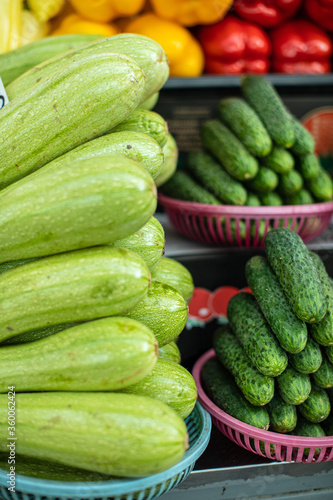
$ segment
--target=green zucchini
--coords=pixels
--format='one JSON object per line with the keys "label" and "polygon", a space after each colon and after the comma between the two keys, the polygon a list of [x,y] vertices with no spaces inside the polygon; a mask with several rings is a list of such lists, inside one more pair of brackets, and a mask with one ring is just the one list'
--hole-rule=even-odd
{"label": "green zucchini", "polygon": [[126,316],[135,319],[149,327],[153,332],[160,346],[164,345],[174,340],[183,330],[186,323],[188,312],[188,308],[186,302],[178,291],[167,284],[156,281],[152,281],[147,294],[143,298],[140,302],[126,313]]}
{"label": "green zucchini", "polygon": [[130,131],[143,133],[155,139],[162,149],[166,144],[168,136],[168,128],[167,123],[162,116],[155,112],[142,109],[136,109],[128,118],[124,120],[112,129],[111,133],[123,131]]}
{"label": "green zucchini", "polygon": [[320,367],[322,363],[322,355],[320,347],[315,340],[309,337],[305,347],[301,352],[295,353],[289,355],[289,361],[290,365],[294,367],[298,372],[305,374],[310,374],[316,372]]}
{"label": "green zucchini", "polygon": [[[55,461],[63,464],[101,473],[127,477],[140,477],[162,472],[180,461],[188,445],[188,436],[185,423],[174,410],[163,403],[148,397],[122,393],[60,392],[16,393],[16,453],[30,457]],[[0,395],[0,451],[7,451],[8,417],[8,394]]]}
{"label": "green zucchini", "polygon": [[306,400],[298,406],[298,408],[303,417],[313,423],[319,423],[327,418],[330,412],[331,407],[328,395],[324,389],[312,384],[311,392]]}
{"label": "green zucchini", "polygon": [[178,346],[176,342],[176,341],[169,342],[169,343],[159,347],[158,354],[159,358],[165,359],[176,363],[180,363],[181,359],[181,354]]}
{"label": "green zucchini", "polygon": [[258,162],[255,157],[251,155],[235,135],[223,124],[217,120],[209,120],[204,123],[201,129],[201,136],[203,145],[221,164],[232,177],[239,181],[249,180],[255,177],[259,168]]}
{"label": "green zucchini", "polygon": [[209,398],[221,409],[233,417],[255,427],[268,430],[270,423],[269,417],[266,406],[254,406],[245,398],[229,372],[221,365],[216,358],[211,358],[206,362],[201,371],[201,378],[204,389]]}
{"label": "green zucchini", "polygon": [[163,256],[159,261],[152,271],[151,275],[153,280],[161,282],[169,285],[176,289],[183,297],[186,302],[189,303],[193,295],[194,289],[193,277],[186,267],[175,259]]}
{"label": "green zucchini", "polygon": [[291,116],[294,130],[295,137],[295,141],[291,148],[292,152],[297,155],[305,155],[309,153],[313,153],[315,148],[315,142],[313,137],[310,133],[302,124],[297,118]]}
{"label": "green zucchini", "polygon": [[289,303],[285,295],[278,279],[269,265],[267,259],[262,256],[254,256],[247,261],[245,269],[247,282],[253,293],[263,314],[283,349],[290,353],[297,353],[303,350],[307,343],[307,328],[305,323],[296,316]]}
{"label": "green zucchini", "polygon": [[245,352],[240,343],[233,333],[229,325],[223,325],[215,331],[213,339],[213,346],[215,350],[216,356],[219,361],[233,376],[237,385],[242,392],[244,396],[249,402],[255,406],[262,406],[267,404],[272,398],[274,394],[274,378],[263,375],[257,369]]}
{"label": "green zucchini", "polygon": [[159,92],[156,92],[153,94],[148,98],[139,104],[138,109],[144,109],[151,110],[154,108],[158,101],[159,97]]}
{"label": "green zucchini", "polygon": [[178,150],[177,144],[173,135],[169,133],[167,137],[166,143],[163,148],[164,161],[160,172],[155,181],[156,186],[159,187],[163,185],[172,177],[175,172],[177,168],[178,158],[179,151]]}
{"label": "green zucchini", "polygon": [[304,179],[309,180],[315,179],[318,175],[321,167],[319,158],[313,153],[308,153],[308,154],[297,157],[296,166]]}
{"label": "green zucchini", "polygon": [[314,203],[314,200],[311,194],[307,189],[303,188],[301,188],[301,189],[292,195],[287,197],[285,197],[285,204],[288,205],[295,205],[310,204]]}
{"label": "green zucchini", "polygon": [[328,308],[326,313],[323,319],[319,322],[311,325],[310,330],[313,337],[315,341],[324,346],[328,346],[333,344],[333,290],[330,283],[329,277],[324,264],[319,255],[313,252],[308,252],[315,266],[318,275],[321,282],[323,286],[326,298]]}
{"label": "green zucchini", "polygon": [[278,190],[281,195],[286,197],[294,195],[298,192],[303,188],[304,181],[302,175],[296,170],[294,169],[284,174],[280,174],[278,184]]}
{"label": "green zucchini", "polygon": [[57,325],[48,326],[34,330],[31,330],[21,334],[9,338],[5,341],[1,342],[0,347],[11,345],[24,344],[42,339],[50,336],[69,328],[76,326],[81,323],[73,322],[68,323],[64,323]]}
{"label": "green zucchini", "polygon": [[8,385],[14,385],[16,392],[54,391],[111,391],[123,389],[130,385],[135,384],[150,374],[156,364],[158,349],[156,340],[152,331],[137,321],[121,317],[111,317],[88,322],[62,331],[46,338],[30,343],[5,347],[0,350],[0,393],[8,392]]}
{"label": "green zucchini", "polygon": [[267,156],[261,159],[261,164],[269,168],[279,174],[284,174],[288,172],[294,168],[295,162],[293,155],[289,151],[284,148],[275,145]]}
{"label": "green zucchini", "polygon": [[31,330],[64,323],[85,321],[102,317],[120,315],[132,308],[147,294],[150,278],[150,273],[142,258],[130,250],[106,246],[100,246],[56,255],[25,264],[0,275],[0,341]]}
{"label": "green zucchini", "polygon": [[260,196],[260,200],[262,205],[265,206],[279,206],[283,205],[283,200],[279,194],[277,192],[273,191],[274,192],[265,193],[261,193]]}
{"label": "green zucchini", "polygon": [[180,170],[177,170],[172,176],[161,188],[162,193],[171,198],[198,203],[207,204],[218,205],[222,204],[214,196],[193,179],[190,175],[185,172]]}
{"label": "green zucchini", "polygon": [[299,235],[295,232],[287,228],[275,228],[268,232],[265,239],[265,249],[268,261],[277,276],[291,306],[298,317],[302,320],[309,323],[319,322],[325,315],[327,310],[327,306],[325,292],[322,284],[318,276],[317,271],[306,246]]}
{"label": "green zucchini", "polygon": [[247,192],[247,198],[245,204],[245,206],[261,206],[261,201],[258,195],[255,193],[248,191]]}
{"label": "green zucchini", "polygon": [[297,415],[296,406],[286,403],[276,391],[273,398],[267,405],[267,410],[269,415],[270,425],[270,430],[281,433],[285,433],[290,432],[295,428],[297,421]]}
{"label": "green zucchini", "polygon": [[229,301],[227,309],[227,315],[231,328],[243,347],[246,353],[259,372],[270,377],[274,377],[282,373],[286,368],[288,361],[287,355],[280,345],[261,311],[255,298],[251,293],[245,292],[240,292],[232,297]]}
{"label": "green zucchini", "polygon": [[0,189],[35,171],[55,158],[89,140],[104,134],[129,116],[137,106],[144,92],[145,78],[143,71],[132,59],[122,54],[112,54],[108,52],[81,57],[71,64],[63,67],[26,91],[4,107],[0,119],[0,134],[3,139],[0,144]]}
{"label": "green zucchini", "polygon": [[144,396],[148,396],[154,399],[158,399],[175,410],[181,418],[185,419],[192,411],[195,405],[197,398],[197,391],[194,379],[190,372],[185,368],[177,363],[164,359],[159,358],[151,372],[144,378],[126,387],[121,391],[130,394],[135,394]]}
{"label": "green zucchini", "polygon": [[155,211],[157,202],[155,184],[149,173],[137,163],[128,159],[115,156],[102,156],[82,160],[54,168],[41,169],[8,187],[0,193],[0,211],[2,215],[0,222],[0,262],[43,256],[95,245],[110,243],[130,235],[144,225]]}
{"label": "green zucchini", "polygon": [[333,364],[329,360],[326,355],[324,349],[322,354],[323,360],[318,370],[312,374],[312,379],[315,384],[319,387],[326,389],[326,388],[333,387]]}
{"label": "green zucchini", "polygon": [[[298,414],[297,423],[296,428],[290,433],[293,435],[305,437],[325,437],[326,435],[323,428],[320,424],[316,423],[312,423],[307,420],[303,418],[301,414]],[[304,448],[304,455],[306,456],[309,454],[310,448]],[[315,448],[315,455],[319,454],[322,448]]]}
{"label": "green zucchini", "polygon": [[321,167],[318,174],[316,178],[311,180],[307,181],[307,187],[311,193],[315,198],[317,202],[323,202],[332,201],[333,195],[333,184],[332,179],[329,173],[325,169]]}
{"label": "green zucchini", "polygon": [[294,405],[298,405],[304,402],[308,397],[311,391],[311,383],[309,375],[300,373],[292,367],[288,366],[283,373],[276,378],[278,391],[283,400],[287,403]]}
{"label": "green zucchini", "polygon": [[271,169],[264,166],[260,166],[258,172],[254,178],[245,184],[252,190],[258,193],[268,193],[272,191],[277,187],[279,180],[278,175]]}

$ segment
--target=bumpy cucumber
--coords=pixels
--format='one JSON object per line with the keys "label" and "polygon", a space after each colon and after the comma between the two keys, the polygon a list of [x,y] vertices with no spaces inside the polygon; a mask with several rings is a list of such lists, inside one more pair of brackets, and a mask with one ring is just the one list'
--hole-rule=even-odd
{"label": "bumpy cucumber", "polygon": [[304,402],[308,397],[311,391],[311,383],[309,375],[300,373],[292,367],[288,366],[285,370],[280,376],[276,378],[278,390],[282,398],[286,403],[294,405],[298,405]]}
{"label": "bumpy cucumber", "polygon": [[159,400],[171,407],[178,413],[181,418],[185,419],[192,411],[197,399],[197,391],[194,379],[189,371],[181,365],[165,359],[158,358],[157,362],[151,372],[144,378],[137,382],[130,385],[121,391],[130,394],[146,396]]}
{"label": "bumpy cucumber", "polygon": [[265,248],[268,261],[279,280],[290,304],[298,317],[302,320],[310,323],[319,322],[324,316],[327,310],[327,306],[325,292],[314,264],[310,256],[307,248],[300,236],[293,231],[287,228],[276,228],[268,232],[265,239]]}
{"label": "bumpy cucumber", "polygon": [[267,376],[274,377],[282,373],[286,368],[288,361],[287,355],[281,347],[259,307],[254,296],[247,292],[240,292],[232,297],[228,303],[227,316],[233,331],[249,357],[260,373]]}
{"label": "bumpy cucumber", "polygon": [[254,193],[247,191],[247,200],[246,198],[245,206],[261,206],[261,201],[258,195]]}
{"label": "bumpy cucumber", "polygon": [[180,363],[181,359],[181,354],[178,346],[176,342],[177,341],[172,341],[169,343],[159,347],[158,354],[159,358],[165,359],[176,363]]}
{"label": "bumpy cucumber", "polygon": [[130,250],[106,246],[101,246],[62,254],[41,259],[18,267],[0,275],[0,341],[31,330],[68,322],[78,322],[108,316],[120,315],[134,306],[147,294],[150,278],[150,273],[142,258]]}
{"label": "bumpy cucumber", "polygon": [[129,117],[112,129],[111,133],[122,131],[130,131],[143,133],[149,135],[158,142],[159,146],[163,148],[167,142],[168,132],[168,127],[166,122],[161,115],[152,111],[141,109],[136,109]]}
{"label": "bumpy cucumber", "polygon": [[298,406],[300,413],[308,420],[313,423],[319,423],[327,418],[330,412],[331,408],[329,398],[325,390],[312,384],[311,392],[306,400]]}
{"label": "bumpy cucumber", "polygon": [[333,436],[333,417],[332,412],[321,424],[323,429],[324,429],[326,435],[329,436]]}
{"label": "bumpy cucumber", "polygon": [[270,377],[261,374],[246,354],[238,340],[232,332],[229,326],[224,325],[216,330],[213,340],[213,346],[215,350],[217,358],[227,370],[231,372],[234,377],[236,383],[242,392],[245,398],[252,404],[256,406],[261,406],[267,404],[272,398],[274,394],[274,379]]}
{"label": "bumpy cucumber", "polygon": [[314,324],[310,326],[311,333],[315,341],[322,345],[327,346],[333,344],[333,290],[330,283],[329,277],[326,270],[325,266],[319,255],[313,252],[309,252],[311,258],[315,266],[318,275],[321,282],[323,286],[326,298],[328,308],[326,313],[323,319],[319,322]]}
{"label": "bumpy cucumber", "polygon": [[273,398],[267,405],[267,410],[269,415],[270,423],[270,430],[277,432],[283,433],[290,432],[295,428],[297,421],[297,415],[296,406],[286,403],[278,393],[275,393]]}
{"label": "bumpy cucumber", "polygon": [[177,170],[171,178],[165,183],[163,185],[161,189],[162,193],[169,197],[185,201],[207,204],[219,205],[222,203],[214,197],[211,193],[204,188],[189,175],[183,171]]}
{"label": "bumpy cucumber", "polygon": [[305,374],[310,374],[316,372],[320,367],[322,363],[322,355],[320,347],[311,337],[309,337],[305,347],[302,351],[295,354],[289,354],[289,360],[290,364],[299,372]]}
{"label": "bumpy cucumber", "polygon": [[0,374],[0,392],[8,392],[8,384],[15,386],[16,392],[47,391],[112,391],[125,388],[129,385],[137,383],[150,374],[156,364],[158,349],[156,340],[152,331],[137,321],[120,317],[111,317],[85,323],[32,343],[6,347],[2,348],[0,354],[1,363]]}
{"label": "bumpy cucumber", "polygon": [[[295,428],[291,433],[293,435],[307,437],[322,437],[326,436],[323,428],[320,424],[316,423],[312,423],[306,419],[302,417],[299,413],[297,419],[297,424]],[[308,455],[310,448],[304,448],[304,455]],[[320,448],[315,448],[315,455],[319,454],[321,450]]]}
{"label": "bumpy cucumber", "polygon": [[261,163],[265,166],[269,168],[279,174],[284,174],[288,172],[294,168],[295,162],[294,158],[290,152],[284,148],[279,147],[274,145],[271,151],[266,157],[261,159]]}
{"label": "bumpy cucumber", "polygon": [[206,362],[201,371],[201,379],[206,393],[217,406],[230,415],[250,425],[266,430],[268,430],[270,422],[268,414],[265,406],[254,406],[245,398],[239,389],[230,373],[221,365],[216,358],[211,358]]}
{"label": "bumpy cucumber", "polygon": [[110,243],[130,235],[144,225],[156,210],[156,187],[151,176],[142,166],[131,160],[115,156],[101,156],[78,161],[58,167],[42,169],[19,181],[0,192],[0,211],[2,215],[0,222],[0,262],[48,255],[90,246]]}
{"label": "bumpy cucumber", "polygon": [[303,188],[297,192],[290,196],[286,197],[285,198],[285,204],[289,205],[293,205],[310,204],[314,203],[314,200],[311,194],[307,189]]}
{"label": "bumpy cucumber", "polygon": [[333,364],[333,346],[328,346],[325,348],[325,352],[327,356],[329,361]]}
{"label": "bumpy cucumber", "polygon": [[169,285],[155,281],[152,281],[147,294],[143,298],[138,304],[126,313],[126,316],[135,319],[149,327],[153,332],[160,346],[164,345],[174,340],[183,330],[186,323],[188,312],[188,308],[186,302],[178,291]]}
{"label": "bumpy cucumber", "polygon": [[133,60],[122,54],[101,53],[83,56],[71,64],[63,67],[26,91],[3,108],[0,121],[0,133],[4,140],[0,144],[0,185],[1,189],[33,172],[57,157],[87,141],[102,135],[128,117],[138,104],[144,92],[145,78],[143,71]]}
{"label": "bumpy cucumber", "polygon": [[319,172],[316,178],[311,180],[307,181],[307,186],[312,195],[315,197],[318,202],[332,201],[333,195],[333,183],[330,174],[322,168],[320,168]]}
{"label": "bumpy cucumber", "polygon": [[261,193],[260,196],[260,200],[262,205],[267,206],[279,206],[283,205],[283,200],[280,195],[276,192],[272,192],[266,193]]}
{"label": "bumpy cucumber", "polygon": [[186,267],[175,259],[162,256],[159,261],[152,271],[152,280],[158,281],[169,285],[176,289],[183,297],[186,302],[189,303],[193,295],[194,289],[193,277]]}
{"label": "bumpy cucumber", "polygon": [[279,193],[283,196],[291,196],[293,195],[302,189],[304,182],[303,178],[297,170],[294,169],[284,174],[280,174],[279,178],[278,187]]}
{"label": "bumpy cucumber", "polygon": [[271,169],[264,166],[260,166],[258,172],[254,178],[245,184],[252,190],[259,193],[267,193],[273,191],[277,187],[279,180],[278,175]]}
{"label": "bumpy cucumber", "polygon": [[[184,422],[174,410],[158,400],[142,396],[111,392],[107,393],[75,392],[62,393],[50,392],[16,393],[16,433],[17,441],[16,452],[26,456],[55,461],[67,465],[111,475],[129,477],[136,477],[154,474],[165,470],[179,462],[187,447],[188,439],[187,430]],[[7,427],[8,395],[0,395],[0,451],[8,451],[6,438],[8,431]]]}
{"label": "bumpy cucumber", "polygon": [[321,167],[320,162],[317,156],[313,153],[308,153],[297,158],[296,165],[302,176],[306,180],[310,180],[315,179],[318,175]]}
{"label": "bumpy cucumber", "polygon": [[176,141],[172,134],[169,133],[167,137],[166,143],[163,148],[164,161],[160,172],[155,181],[156,186],[159,187],[166,183],[172,176],[175,172],[177,168],[178,156],[179,153]]}
{"label": "bumpy cucumber", "polygon": [[312,374],[312,379],[317,386],[325,389],[328,388],[333,387],[333,364],[329,360],[323,350],[323,360],[320,367],[316,372]]}
{"label": "bumpy cucumber", "polygon": [[253,293],[259,305],[261,310],[283,349],[290,353],[296,353],[303,350],[307,342],[307,328],[305,323],[296,316],[289,303],[285,295],[278,279],[269,265],[267,260],[262,256],[253,256],[246,264],[246,276],[247,282]]}
{"label": "bumpy cucumber", "polygon": [[291,148],[292,152],[298,155],[305,155],[309,153],[313,153],[315,148],[315,143],[314,139],[310,133],[302,124],[299,120],[292,116],[292,120],[294,131],[295,137],[295,141]]}

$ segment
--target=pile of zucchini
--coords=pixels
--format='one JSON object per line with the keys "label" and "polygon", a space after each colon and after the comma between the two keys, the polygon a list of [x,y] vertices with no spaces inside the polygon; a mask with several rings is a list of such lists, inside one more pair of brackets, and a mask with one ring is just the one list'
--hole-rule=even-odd
{"label": "pile of zucchini", "polygon": [[265,256],[254,256],[246,264],[246,280],[252,292],[240,292],[229,300],[227,312],[228,324],[219,327],[214,334],[213,345],[216,356],[208,360],[201,372],[204,388],[214,403],[230,415],[246,423],[262,429],[302,436],[318,437],[333,434],[333,290],[331,280],[320,257],[307,249],[301,238],[287,227],[270,230],[265,239]]}
{"label": "pile of zucchini", "polygon": [[[157,203],[156,182],[160,174],[165,177],[164,164],[175,160],[177,149],[161,116],[140,106],[155,95],[168,77],[168,63],[163,49],[151,39],[139,35],[125,34],[87,43],[78,36],[81,45],[68,52],[53,55],[54,43],[47,39],[37,43],[35,49],[43,59],[9,83],[7,89],[10,101],[0,112],[0,391],[0,452],[8,452],[8,438],[14,434],[18,464],[23,464],[22,473],[36,475],[36,461],[45,461],[48,472],[62,464],[55,477],[62,477],[64,466],[90,471],[87,476],[91,481],[94,473],[110,476],[129,477],[145,476],[165,470],[180,460],[188,446],[188,435],[184,420],[193,410],[197,395],[193,377],[180,363],[180,354],[175,341],[185,326],[193,285],[192,276],[182,264],[163,256],[165,241],[164,228],[154,216]],[[9,56],[18,66],[34,51],[33,44]],[[9,408],[11,412],[11,435],[8,426]],[[31,458],[33,465],[30,469],[25,466]]]}
{"label": "pile of zucchini", "polygon": [[201,134],[204,150],[189,152],[184,171],[177,171],[161,189],[164,194],[170,197],[197,203],[256,206],[297,205],[331,201],[333,197],[333,184],[330,176],[321,165],[318,156],[314,153],[315,145],[313,137],[294,116],[289,113],[273,85],[261,75],[245,75],[241,81],[242,97],[232,97],[221,100],[218,107],[219,119],[209,120],[202,126]]}

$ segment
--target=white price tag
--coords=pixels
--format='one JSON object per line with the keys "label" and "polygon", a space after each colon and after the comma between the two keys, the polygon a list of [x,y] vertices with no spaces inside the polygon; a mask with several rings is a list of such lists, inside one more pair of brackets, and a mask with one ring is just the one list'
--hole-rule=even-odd
{"label": "white price tag", "polygon": [[9,103],[9,102],[1,77],[0,78],[0,109],[4,107],[5,105]]}

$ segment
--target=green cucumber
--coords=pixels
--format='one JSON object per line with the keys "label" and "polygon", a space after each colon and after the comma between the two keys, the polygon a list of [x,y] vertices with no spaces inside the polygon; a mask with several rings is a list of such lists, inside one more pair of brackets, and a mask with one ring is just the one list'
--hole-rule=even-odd
{"label": "green cucumber", "polygon": [[270,423],[269,416],[265,406],[254,406],[245,398],[228,371],[221,365],[216,358],[211,358],[206,362],[201,371],[201,378],[204,389],[209,398],[221,409],[233,417],[255,427],[268,430]]}
{"label": "green cucumber", "polygon": [[255,298],[251,293],[245,292],[240,292],[232,297],[228,304],[227,311],[227,315],[231,328],[254,365],[261,374],[271,377],[274,377],[282,373],[286,368],[288,361],[287,355],[280,345],[261,311]]}
{"label": "green cucumber", "polygon": [[329,361],[333,364],[333,345],[325,347],[325,352],[327,356]]}
{"label": "green cucumber", "polygon": [[153,370],[144,378],[126,387],[122,392],[150,397],[161,401],[175,410],[181,418],[185,419],[192,411],[195,405],[197,398],[197,391],[194,379],[190,372],[185,368],[177,363],[164,359],[158,358]]}
{"label": "green cucumber", "polygon": [[297,170],[294,169],[284,174],[280,174],[278,184],[278,190],[281,195],[286,197],[294,195],[302,189],[304,182],[303,178]]}
{"label": "green cucumber", "polygon": [[258,193],[268,193],[272,191],[277,187],[279,180],[278,175],[271,169],[264,166],[260,166],[258,172],[254,178],[245,184],[250,187],[250,189]]}
{"label": "green cucumber", "polygon": [[249,402],[255,406],[262,406],[267,404],[272,398],[274,394],[274,378],[266,376],[259,372],[248,356],[228,325],[223,325],[215,331],[213,339],[213,346],[215,350],[217,359],[233,376],[237,385],[242,392],[244,396]]}
{"label": "green cucumber", "polygon": [[316,372],[312,374],[312,379],[317,386],[325,389],[333,386],[333,364],[329,360],[323,349],[323,360],[320,367]]}
{"label": "green cucumber", "polygon": [[178,153],[179,155],[177,144],[173,135],[169,133],[167,137],[166,143],[163,148],[164,161],[160,172],[155,181],[156,186],[159,187],[163,185],[172,177],[175,172],[177,168],[178,158]]}
{"label": "green cucumber", "polygon": [[130,250],[106,246],[100,246],[43,258],[18,267],[0,275],[0,341],[31,330],[64,323],[85,321],[102,317],[120,315],[132,308],[147,294],[150,278],[150,273],[142,258]]}
{"label": "green cucumber", "polygon": [[166,144],[168,135],[168,127],[166,121],[157,113],[152,111],[141,109],[136,109],[128,118],[124,120],[112,129],[111,133],[122,131],[129,131],[143,133],[155,139],[162,149]]}
{"label": "green cucumber", "polygon": [[293,153],[299,155],[305,155],[309,153],[313,153],[315,148],[315,142],[313,137],[310,133],[302,124],[298,119],[292,116],[292,120],[294,131],[295,137],[295,141],[291,148]]}
{"label": "green cucumber", "polygon": [[319,322],[325,316],[327,309],[327,305],[325,293],[323,286],[320,280],[315,266],[310,256],[307,248],[299,235],[295,232],[287,228],[275,228],[268,232],[265,239],[265,249],[268,261],[277,276],[291,306],[298,317],[302,320],[309,323]]}
{"label": "green cucumber", "polygon": [[273,398],[267,405],[267,410],[269,415],[270,423],[270,430],[281,433],[285,433],[290,432],[295,428],[297,421],[297,415],[296,406],[286,403],[278,393],[275,393]]}
{"label": "green cucumber", "polygon": [[332,179],[330,175],[324,168],[320,168],[319,172],[316,178],[311,180],[307,181],[307,186],[312,195],[314,196],[317,202],[323,202],[332,201],[333,195],[333,184]]}
{"label": "green cucumber", "polygon": [[252,192],[247,191],[247,198],[245,204],[245,206],[261,206],[261,201],[258,195]]}
{"label": "green cucumber", "polygon": [[171,198],[198,203],[217,205],[221,205],[221,202],[216,199],[213,195],[193,179],[190,175],[185,172],[180,170],[177,170],[167,182],[163,184],[161,190],[163,194]]}
{"label": "green cucumber", "polygon": [[0,371],[0,393],[8,392],[8,385],[14,385],[16,392],[54,391],[111,391],[123,389],[130,385],[135,384],[150,374],[156,364],[158,351],[157,342],[152,331],[137,321],[121,317],[111,317],[88,322],[62,331],[46,338],[30,343],[12,346],[3,347],[0,352],[1,366]]}
{"label": "green cucumber", "polygon": [[227,127],[217,120],[209,120],[202,125],[201,132],[201,136],[203,145],[221,164],[229,174],[232,177],[239,181],[249,180],[255,177],[259,168],[258,162],[255,157],[251,155],[239,140]]}
{"label": "green cucumber", "polygon": [[328,307],[327,312],[324,317],[320,322],[311,325],[310,330],[313,337],[315,341],[324,346],[328,346],[333,344],[333,290],[330,283],[329,277],[324,264],[319,255],[313,252],[309,252],[311,258],[315,266],[317,273],[322,284],[324,289],[325,294]]}
{"label": "green cucumber", "polygon": [[193,295],[194,289],[193,277],[186,267],[175,259],[163,256],[159,261],[152,271],[151,275],[153,280],[161,282],[169,285],[176,289],[183,297],[186,302],[189,303]]}
{"label": "green cucumber", "polygon": [[188,312],[188,308],[186,302],[178,291],[167,284],[156,281],[152,281],[147,294],[143,298],[140,302],[126,313],[126,316],[135,319],[149,327],[153,332],[160,346],[164,345],[172,341],[177,338],[184,328],[186,323]]}
{"label": "green cucumber", "polygon": [[282,374],[276,378],[278,391],[283,400],[287,403],[294,405],[298,405],[304,402],[308,397],[311,391],[311,383],[309,375],[300,373],[292,367],[288,366]]}
{"label": "green cucumber", "polygon": [[331,413],[321,424],[323,429],[324,429],[326,435],[329,436],[333,436],[333,414]]}
{"label": "green cucumber", "polygon": [[130,235],[144,225],[156,210],[156,187],[150,174],[139,164],[129,159],[115,156],[102,156],[79,161],[56,168],[41,169],[8,187],[0,193],[0,211],[2,215],[0,222],[0,262],[43,256],[96,245],[110,243]]}
{"label": "green cucumber", "polygon": [[[16,453],[30,457],[55,461],[63,464],[101,473],[127,477],[141,477],[161,472],[171,467],[180,461],[188,445],[188,436],[185,423],[174,410],[163,403],[148,397],[113,392],[105,393],[78,392],[58,393],[54,392],[16,393]],[[8,417],[8,394],[0,395],[0,451],[7,451]]]}
{"label": "green cucumber", "polygon": [[289,303],[285,295],[278,279],[269,265],[267,259],[262,256],[254,256],[247,261],[245,270],[247,282],[253,293],[263,314],[283,349],[290,353],[297,353],[303,350],[307,343],[307,328],[305,323],[296,316]]}
{"label": "green cucumber", "polygon": [[262,205],[267,206],[282,206],[283,204],[283,200],[279,194],[277,192],[273,191],[274,192],[264,193],[260,194],[260,200]]}
{"label": "green cucumber", "polygon": [[295,205],[310,204],[314,203],[314,200],[311,194],[307,189],[303,188],[300,189],[300,190],[292,195],[285,198],[285,204],[290,205]]}
{"label": "green cucumber", "polygon": [[328,395],[324,389],[312,384],[312,388],[310,393],[307,399],[302,403],[298,407],[299,410],[303,417],[313,423],[319,423],[327,418],[330,412],[331,407]]}
{"label": "green cucumber", "polygon": [[178,346],[176,342],[176,341],[169,342],[169,343],[159,347],[158,354],[159,358],[165,359],[176,363],[180,363],[181,359],[181,354]]}
{"label": "green cucumber", "polygon": [[284,174],[288,172],[294,168],[295,162],[293,155],[287,150],[283,148],[277,146],[273,146],[271,152],[265,157],[261,159],[261,164],[269,168],[279,174]]}
{"label": "green cucumber", "polygon": [[298,372],[305,374],[310,374],[316,372],[320,367],[322,363],[322,355],[320,347],[316,341],[309,337],[305,347],[301,352],[295,353],[289,355],[289,359],[290,365],[294,367]]}
{"label": "green cucumber", "polygon": [[307,180],[311,180],[315,179],[318,175],[321,167],[319,158],[313,153],[308,153],[297,158],[296,166],[304,179]]}
{"label": "green cucumber", "polygon": [[[301,416],[303,415],[298,414],[297,423],[296,428],[290,433],[293,435],[305,437],[325,437],[326,435],[323,428],[320,424],[316,423],[312,423]],[[310,448],[304,448],[304,455],[306,456],[309,454]],[[319,454],[322,448],[315,448],[315,455]]]}

